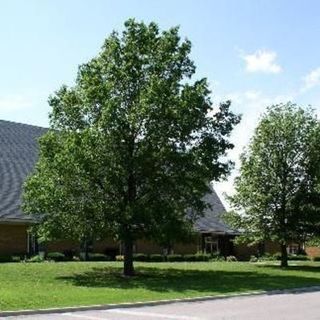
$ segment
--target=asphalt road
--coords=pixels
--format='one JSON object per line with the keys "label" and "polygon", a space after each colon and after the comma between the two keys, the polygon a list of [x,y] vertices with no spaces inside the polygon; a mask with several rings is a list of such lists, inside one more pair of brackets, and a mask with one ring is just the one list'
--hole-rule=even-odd
{"label": "asphalt road", "polygon": [[262,319],[273,320],[284,320],[288,319],[293,320],[320,320],[320,292],[311,292],[309,293],[297,293],[266,295],[261,296],[241,297],[199,302],[178,303],[165,305],[134,308],[124,308],[95,311],[87,311],[57,314],[8,317],[4,319],[24,319],[55,320],[59,319],[66,320],[75,320],[79,319],[88,320],[99,320],[103,319],[116,320],[156,320],[160,319],[169,320],[203,320],[207,319],[222,320],[258,320]]}

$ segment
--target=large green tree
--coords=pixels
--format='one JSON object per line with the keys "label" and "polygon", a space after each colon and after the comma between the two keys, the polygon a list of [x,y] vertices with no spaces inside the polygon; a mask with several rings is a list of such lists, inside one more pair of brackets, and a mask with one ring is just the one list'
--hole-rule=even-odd
{"label": "large green tree", "polygon": [[292,241],[302,242],[320,232],[320,154],[319,150],[320,136],[320,123],[313,111],[309,109],[304,109],[291,103],[271,106],[262,117],[246,150],[241,157],[240,175],[235,179],[235,195],[229,198],[236,211],[229,215],[228,220],[236,227],[243,231],[242,240],[252,243],[257,243],[267,240],[272,240],[280,244],[282,256],[282,267],[287,266],[287,245]]}
{"label": "large green tree", "polygon": [[228,175],[232,162],[225,160],[226,151],[234,146],[228,140],[228,136],[240,119],[229,110],[230,102],[222,103],[216,109],[212,106],[207,80],[190,81],[196,67],[189,57],[191,44],[188,40],[181,41],[177,27],[161,32],[155,23],[146,24],[128,20],[122,33],[113,32],[106,40],[99,54],[89,62],[80,66],[75,85],[71,88],[63,86],[48,100],[52,110],[50,116],[50,131],[40,140],[40,158],[34,173],[25,184],[24,209],[27,213],[39,215],[40,229],[50,236],[70,236],[78,238],[112,236],[124,244],[124,275],[133,275],[132,249],[134,241],[141,237],[168,242],[185,231],[191,230],[193,221],[201,214],[205,206],[201,198],[208,190],[208,182]]}

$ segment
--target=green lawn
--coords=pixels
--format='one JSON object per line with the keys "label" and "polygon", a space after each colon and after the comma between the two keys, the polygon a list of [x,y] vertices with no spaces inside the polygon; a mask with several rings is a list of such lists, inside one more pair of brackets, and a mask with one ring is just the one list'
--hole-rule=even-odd
{"label": "green lawn", "polygon": [[289,288],[305,286],[320,285],[320,263],[308,263],[293,265],[284,271],[272,264],[266,265],[237,262],[171,263],[136,263],[137,276],[131,279],[127,279],[120,276],[121,264],[116,262],[69,262],[67,263],[14,263],[0,264],[0,310],[8,310],[27,309],[112,303],[187,297],[223,294],[282,288]]}

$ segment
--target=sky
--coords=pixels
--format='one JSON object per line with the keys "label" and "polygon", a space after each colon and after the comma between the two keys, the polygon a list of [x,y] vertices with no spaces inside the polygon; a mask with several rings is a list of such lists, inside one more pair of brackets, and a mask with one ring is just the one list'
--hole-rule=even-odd
{"label": "sky", "polygon": [[179,25],[182,38],[188,38],[192,43],[192,58],[198,68],[194,79],[208,78],[212,92],[212,99],[215,104],[231,98],[233,111],[242,114],[242,120],[230,137],[235,146],[228,156],[237,164],[227,181],[214,184],[216,190],[226,205],[224,194],[233,194],[233,179],[237,174],[239,166],[239,155],[248,142],[261,115],[270,104],[291,101],[304,106],[311,105],[320,116],[320,1],[314,0],[219,0],[138,0],[117,1],[81,0],[37,0],[0,0],[0,119],[48,127],[48,114],[50,110],[47,101],[48,97],[63,84],[73,85],[79,65],[86,62],[97,54],[105,38],[114,30],[122,31],[124,20],[131,18],[148,23],[155,20],[162,30]]}

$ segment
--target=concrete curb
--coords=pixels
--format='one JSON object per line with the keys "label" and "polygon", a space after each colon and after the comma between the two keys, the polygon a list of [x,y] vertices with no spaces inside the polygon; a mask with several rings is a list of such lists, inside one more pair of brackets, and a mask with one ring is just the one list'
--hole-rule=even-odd
{"label": "concrete curb", "polygon": [[307,287],[287,289],[282,289],[262,291],[251,291],[242,293],[230,294],[224,294],[213,296],[204,296],[188,298],[183,298],[166,300],[162,300],[139,302],[135,302],[112,304],[97,305],[55,308],[42,309],[30,310],[6,311],[0,311],[0,317],[20,316],[31,315],[44,314],[63,313],[83,311],[98,310],[103,310],[123,308],[128,308],[150,306],[164,305],[169,304],[191,302],[198,302],[211,300],[215,300],[246,297],[255,296],[266,295],[287,294],[285,293],[294,294],[320,291],[320,286],[310,286],[312,287]]}

